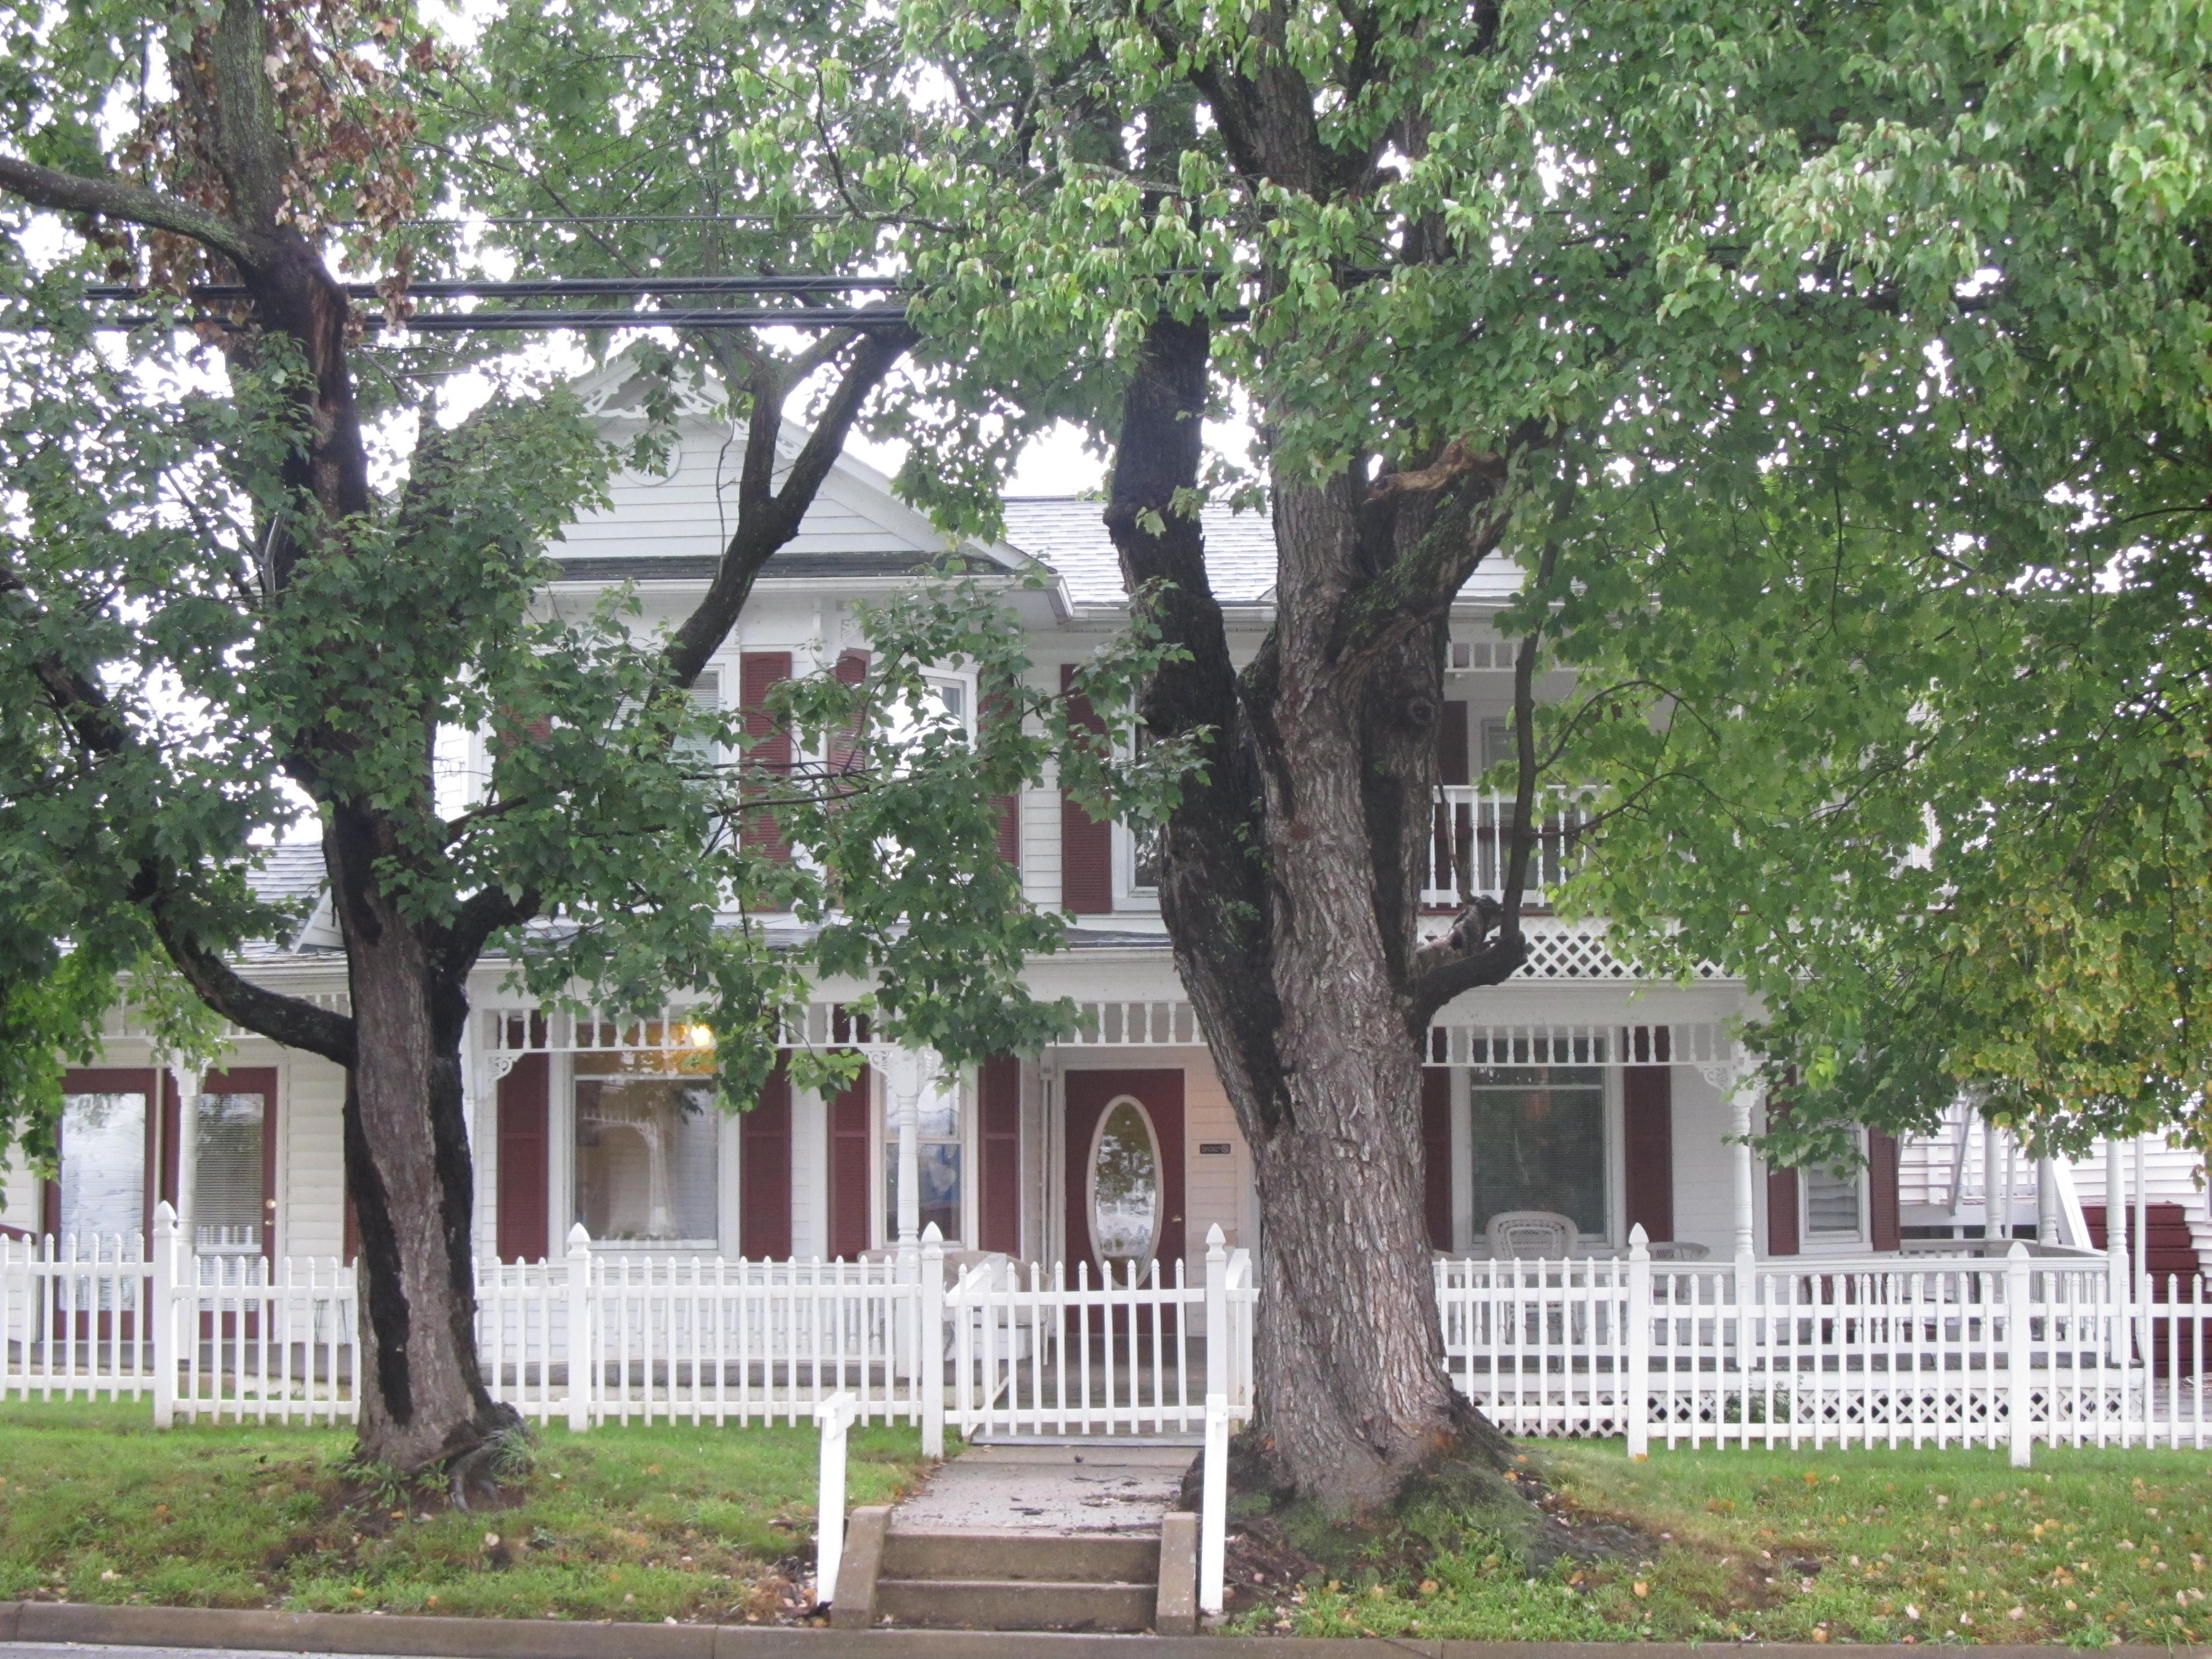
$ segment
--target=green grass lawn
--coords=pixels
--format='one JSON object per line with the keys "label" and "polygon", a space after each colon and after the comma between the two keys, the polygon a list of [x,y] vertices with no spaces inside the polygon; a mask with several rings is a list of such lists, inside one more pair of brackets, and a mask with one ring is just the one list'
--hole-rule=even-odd
{"label": "green grass lawn", "polygon": [[[144,1405],[0,1405],[0,1597],[180,1605],[658,1620],[774,1617],[790,1610],[792,1575],[811,1573],[817,1438],[813,1428],[618,1427],[575,1436],[556,1427],[540,1435],[528,1499],[515,1509],[469,1514],[361,1491],[343,1470],[349,1431],[224,1425],[153,1431]],[[917,1436],[910,1428],[855,1430],[848,1482],[850,1503],[881,1503],[921,1474]]]}
{"label": "green grass lawn", "polygon": [[1279,1612],[1247,1615],[1241,1626],[1316,1634],[1413,1634],[1425,1638],[1906,1642],[2194,1643],[2211,1636],[2212,1459],[2203,1453],[2036,1449],[2033,1470],[2010,1470],[2002,1451],[1661,1451],[1632,1463],[1618,1441],[1531,1444],[1528,1460],[1553,1486],[1557,1510],[1621,1520],[1650,1536],[1649,1549],[1587,1569],[1565,1560],[1532,1575],[1497,1537],[1468,1529],[1469,1517],[1413,1514],[1408,1527],[1455,1540],[1418,1569],[1355,1572],[1303,1586]]}
{"label": "green grass lawn", "polygon": [[[2025,1474],[1984,1451],[1658,1451],[1634,1464],[1615,1442],[1534,1443],[1528,1455],[1567,1517],[1620,1522],[1650,1541],[1620,1559],[1535,1571],[1475,1513],[1409,1513],[1381,1566],[1349,1566],[1285,1590],[1276,1608],[1243,1616],[1241,1629],[1483,1638],[1877,1641],[2199,1642],[2212,1634],[2212,1458],[2202,1454],[2045,1450]],[[786,1617],[794,1609],[791,1577],[810,1565],[817,1438],[811,1428],[629,1427],[541,1435],[528,1500],[511,1510],[470,1514],[362,1491],[346,1476],[347,1431],[222,1425],[152,1431],[143,1406],[0,1406],[0,1597],[205,1606],[676,1620]],[[912,1431],[875,1428],[854,1434],[849,1501],[884,1502],[923,1470]]]}

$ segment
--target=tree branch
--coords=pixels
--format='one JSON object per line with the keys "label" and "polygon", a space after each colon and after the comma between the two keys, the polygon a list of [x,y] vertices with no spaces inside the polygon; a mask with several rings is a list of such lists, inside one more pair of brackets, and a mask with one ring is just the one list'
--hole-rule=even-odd
{"label": "tree branch", "polygon": [[[132,902],[145,910],[164,950],[206,1005],[234,1023],[280,1042],[349,1065],[354,1045],[352,1021],[315,1005],[252,985],[202,945],[180,917],[173,890],[179,871],[173,860],[156,856],[140,860],[128,891]],[[141,745],[138,738],[118,716],[106,692],[90,678],[48,652],[31,665],[46,702],[66,728],[80,752],[93,757],[118,757]],[[0,589],[19,614],[40,612],[28,587],[15,572],[0,567]]]}
{"label": "tree branch", "polygon": [[461,903],[458,915],[438,947],[441,969],[449,978],[465,979],[495,932],[527,921],[538,915],[542,904],[541,894],[527,889],[519,897],[510,898],[503,890],[489,887],[480,890]]}
{"label": "tree branch", "polygon": [[192,204],[113,178],[87,178],[41,167],[18,158],[0,155],[0,187],[35,206],[63,212],[94,214],[188,237],[226,258],[245,271],[259,268],[264,250],[244,228]]}
{"label": "tree branch", "polygon": [[903,325],[869,330],[778,491],[769,490],[786,385],[776,385],[772,399],[761,395],[761,375],[756,377],[739,493],[739,518],[706,596],[671,638],[664,657],[672,685],[690,688],[734,625],[760,570],[775,553],[792,539],[839,455],[865,402],[918,337]]}
{"label": "tree branch", "polygon": [[[355,1054],[355,1024],[351,1018],[305,1000],[270,991],[246,980],[220,958],[180,932],[157,886],[144,902],[155,932],[173,963],[206,1005],[234,1024],[292,1048],[315,1054],[339,1066],[351,1067]],[[142,872],[142,881],[162,873],[149,869]]]}

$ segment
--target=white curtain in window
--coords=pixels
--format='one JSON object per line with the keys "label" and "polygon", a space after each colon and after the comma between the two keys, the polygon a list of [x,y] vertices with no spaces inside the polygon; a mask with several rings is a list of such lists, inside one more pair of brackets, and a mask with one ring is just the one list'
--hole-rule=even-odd
{"label": "white curtain in window", "polygon": [[59,1222],[62,1238],[85,1242],[136,1235],[143,1224],[147,1097],[141,1092],[74,1094],[64,1097],[60,1140]]}

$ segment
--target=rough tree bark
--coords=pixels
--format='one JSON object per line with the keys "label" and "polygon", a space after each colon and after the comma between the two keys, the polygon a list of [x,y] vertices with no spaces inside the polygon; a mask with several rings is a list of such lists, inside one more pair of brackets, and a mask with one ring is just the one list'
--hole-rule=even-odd
{"label": "rough tree bark", "polygon": [[[467,979],[490,936],[538,913],[538,896],[488,889],[465,900],[449,920],[409,921],[379,871],[380,860],[412,859],[433,795],[428,714],[443,681],[463,666],[414,641],[426,668],[410,730],[423,734],[413,799],[398,804],[331,787],[327,762],[354,741],[337,723],[312,726],[283,757],[288,772],[325,809],[325,857],[348,957],[349,1016],[252,985],[191,930],[185,872],[159,863],[137,872],[133,889],[168,953],[207,1004],[240,1026],[345,1066],[346,1181],[361,1238],[359,1455],[410,1473],[446,1468],[463,1488],[515,1413],[489,1399],[473,1339],[472,1170],[466,1133],[461,1044],[469,1010]],[[0,188],[36,206],[119,221],[191,239],[232,270],[252,298],[248,326],[223,337],[234,359],[249,362],[271,336],[288,337],[301,354],[303,442],[288,459],[286,484],[314,510],[257,527],[268,596],[275,598],[304,564],[343,550],[347,526],[378,511],[355,400],[345,295],[316,246],[288,221],[284,193],[295,153],[269,85],[269,23],[259,0],[224,0],[191,64],[178,70],[223,204],[215,210],[111,177],[81,177],[0,155]],[[754,433],[743,464],[738,520],[707,596],[672,639],[665,660],[669,687],[688,689],[728,635],[763,564],[793,538],[866,400],[912,343],[903,325],[831,334],[791,364],[761,355],[748,371]],[[93,681],[65,663],[40,665],[41,690],[80,745],[93,753],[134,742]],[[833,366],[840,376],[811,434],[777,488],[775,438],[789,392],[810,372]],[[335,713],[349,689],[334,683],[326,692]]]}
{"label": "rough tree bark", "polygon": [[1532,837],[1519,830],[1504,903],[1470,903],[1449,936],[1423,945],[1416,932],[1431,817],[1446,629],[1452,597],[1505,529],[1501,467],[1443,457],[1413,482],[1370,483],[1358,471],[1322,485],[1280,474],[1271,481],[1279,562],[1276,623],[1255,663],[1237,672],[1205,570],[1200,526],[1171,510],[1176,490],[1197,484],[1209,349],[1206,326],[1164,319],[1152,328],[1126,396],[1106,520],[1131,583],[1163,580],[1152,618],[1188,655],[1159,669],[1140,694],[1140,717],[1162,736],[1209,731],[1202,767],[1164,829],[1160,896],[1177,963],[1254,1156],[1267,1242],[1255,1425],[1277,1482],[1337,1508],[1385,1503],[1418,1468],[1449,1452],[1504,1458],[1504,1441],[1450,1388],[1443,1364],[1422,1212],[1419,1073],[1428,1020],[1452,995],[1506,977],[1524,958],[1516,901]]}

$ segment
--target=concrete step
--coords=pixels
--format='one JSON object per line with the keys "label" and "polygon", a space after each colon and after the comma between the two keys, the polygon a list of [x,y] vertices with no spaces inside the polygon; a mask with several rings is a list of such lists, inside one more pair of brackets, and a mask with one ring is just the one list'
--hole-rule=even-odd
{"label": "concrete step", "polygon": [[885,1540],[882,1571],[884,1579],[975,1582],[1049,1582],[1063,1583],[1157,1583],[1161,1546],[1158,1534],[1056,1535],[1007,1531],[921,1532],[900,1530],[895,1524]]}
{"label": "concrete step", "polygon": [[1022,1631],[1082,1631],[1135,1632],[1152,1628],[1159,1592],[1157,1582],[1122,1583],[986,1580],[907,1579],[886,1577],[878,1580],[875,1607],[878,1616],[906,1626]]}

